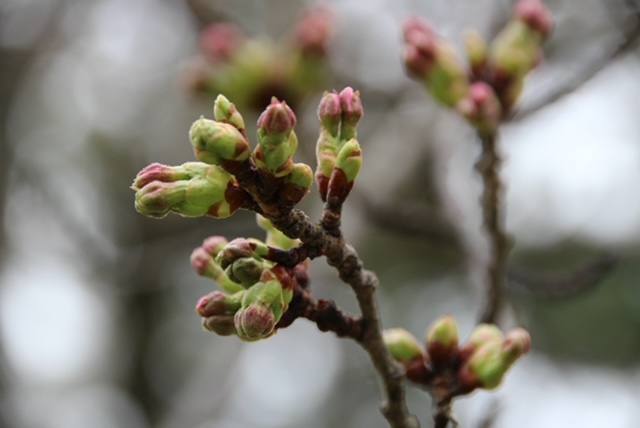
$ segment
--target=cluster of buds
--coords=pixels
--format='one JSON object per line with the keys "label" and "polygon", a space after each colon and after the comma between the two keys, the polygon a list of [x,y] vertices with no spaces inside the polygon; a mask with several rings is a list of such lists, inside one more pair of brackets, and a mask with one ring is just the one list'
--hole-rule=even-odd
{"label": "cluster of buds", "polygon": [[[190,162],[174,167],[155,163],[145,168],[136,176],[132,188],[136,192],[135,205],[137,211],[152,218],[161,218],[171,212],[190,217],[208,216],[216,218],[227,218],[241,208],[254,211],[258,214],[258,223],[266,232],[266,242],[241,238],[229,242],[221,236],[210,237],[192,253],[191,262],[197,273],[218,283],[223,291],[215,291],[201,298],[195,311],[202,317],[205,328],[221,335],[236,335],[244,340],[252,341],[268,337],[276,331],[281,320],[281,327],[290,324],[301,313],[293,313],[287,319],[282,319],[294,297],[304,292],[308,283],[309,261],[296,259],[290,252],[301,244],[299,240],[289,238],[268,219],[283,218],[309,191],[314,179],[314,172],[308,164],[292,162],[299,141],[294,131],[296,116],[287,104],[274,98],[258,119],[257,144],[253,150],[248,141],[243,117],[228,99],[220,94],[214,102],[213,119],[200,118],[193,123],[189,135],[197,162]],[[323,197],[343,202],[351,189],[363,161],[356,138],[356,126],[363,114],[359,93],[349,87],[338,93],[326,94],[319,108],[322,128],[318,152],[322,162],[319,174],[326,172]]]}
{"label": "cluster of buds", "polygon": [[[308,193],[313,181],[313,171],[307,164],[293,162],[292,158],[298,146],[297,138],[293,129],[296,122],[295,114],[285,103],[274,99],[261,116],[258,125],[258,145],[253,152],[246,137],[244,120],[233,104],[221,94],[214,103],[214,120],[202,117],[192,125],[189,135],[198,162],[189,162],[177,167],[155,164],[148,166],[137,175],[132,187],[136,192],[136,210],[145,215],[160,218],[171,212],[191,217],[208,216],[219,218],[229,217],[240,208],[252,208],[257,200],[275,203],[283,210],[291,209]],[[252,188],[243,185],[238,178],[254,173],[258,177]]]}
{"label": "cluster of buds", "polygon": [[405,45],[403,59],[408,73],[414,78],[422,82],[436,100],[447,107],[454,108],[467,118],[480,132],[492,132],[504,115],[510,112],[517,101],[527,75],[540,63],[542,56],[542,45],[551,33],[553,26],[551,15],[541,0],[520,0],[515,7],[513,18],[496,38],[489,44],[476,32],[470,32],[465,40],[469,67],[462,64],[457,57],[452,46],[445,40],[437,35],[428,23],[416,18],[407,21],[404,26],[404,37]]}
{"label": "cluster of buds", "polygon": [[384,340],[394,359],[404,366],[408,380],[429,390],[439,400],[449,400],[456,396],[467,394],[479,388],[490,390],[497,388],[501,383],[506,373],[520,357],[527,353],[531,346],[531,339],[529,333],[518,327],[505,335],[493,324],[479,324],[464,345],[459,344],[457,323],[452,316],[444,316],[434,322],[427,332],[425,347],[410,333],[403,329],[393,329],[384,331]]}
{"label": "cluster of buds", "polygon": [[190,217],[210,216],[216,218],[225,218],[230,216],[241,207],[248,197],[234,177],[217,165],[210,165],[200,162],[188,162],[179,166],[169,166],[157,163],[151,164],[138,173],[131,188],[136,191],[135,206],[137,211],[149,217],[161,218],[172,212]]}
{"label": "cluster of buds", "polygon": [[327,9],[320,7],[308,9],[287,36],[285,43],[263,38],[249,38],[237,27],[228,23],[214,23],[204,29],[201,34],[200,41],[201,58],[190,67],[187,74],[188,84],[193,91],[214,94],[224,92],[234,99],[240,106],[261,111],[273,95],[293,103],[316,91],[323,80],[325,58],[333,31],[333,16]]}
{"label": "cluster of buds", "polygon": [[364,113],[359,92],[348,87],[339,92],[326,92],[321,100],[318,110],[318,115],[321,125],[320,133],[316,148],[317,168],[315,177],[322,200],[330,202],[337,205],[342,204],[349,194],[362,165],[362,153],[357,138],[357,126]]}
{"label": "cluster of buds", "polygon": [[[205,240],[202,246],[195,249],[191,257],[192,265],[198,274],[215,280],[224,291],[214,291],[202,297],[196,305],[196,311],[203,319],[204,328],[222,336],[235,335],[246,341],[253,341],[269,337],[277,331],[277,326],[293,297],[297,284],[296,272],[269,260],[269,255],[280,250],[258,240],[239,238],[228,242],[224,237],[214,236]],[[284,246],[289,248],[296,245],[296,241],[287,238],[277,237]],[[268,220],[258,219],[265,227],[272,228]]]}

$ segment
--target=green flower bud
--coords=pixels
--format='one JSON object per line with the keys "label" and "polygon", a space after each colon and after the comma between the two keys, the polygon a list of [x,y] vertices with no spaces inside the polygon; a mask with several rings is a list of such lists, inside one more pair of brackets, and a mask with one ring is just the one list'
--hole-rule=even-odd
{"label": "green flower bud", "polygon": [[325,92],[319,104],[317,112],[322,127],[328,134],[334,138],[338,138],[342,117],[341,102],[340,95],[335,91],[333,92]]}
{"label": "green flower bud", "polygon": [[316,145],[316,151],[317,167],[315,175],[315,179],[318,186],[320,195],[323,201],[325,201],[328,189],[328,184],[335,167],[337,155],[340,147],[338,140],[331,136],[328,132],[321,130],[320,136]]}
{"label": "green flower bud", "polygon": [[327,200],[331,200],[337,203],[343,203],[349,195],[354,184],[354,181],[362,165],[362,155],[360,147],[357,141],[353,139],[345,143],[340,150],[336,162],[336,166],[327,185]]}
{"label": "green flower bud", "polygon": [[258,168],[265,170],[277,177],[282,177],[289,174],[293,165],[292,157],[296,151],[298,146],[298,140],[293,128],[296,122],[295,115],[285,102],[279,102],[277,99],[273,98],[271,103],[258,119],[258,139],[259,145],[253,153],[254,160]]}
{"label": "green flower bud", "polygon": [[344,172],[347,183],[352,183],[356,178],[362,166],[362,151],[356,139],[350,139],[341,148],[336,159],[336,168],[340,169]]}
{"label": "green flower bud", "polygon": [[437,101],[449,107],[454,107],[467,95],[469,84],[466,70],[456,57],[453,47],[441,38],[437,36],[428,24],[420,19],[414,18],[404,24],[404,31],[405,49],[403,54],[405,66],[409,74],[422,82]]}
{"label": "green flower bud", "polygon": [[[138,176],[132,187],[136,192],[136,210],[142,214],[152,217],[162,218],[172,211],[187,217],[211,216],[215,218],[226,218],[233,214],[244,202],[247,196],[243,189],[239,187],[234,178],[218,166],[205,164],[197,162],[190,162],[178,167],[166,167],[161,170],[156,164],[144,169]],[[153,178],[172,180],[178,179],[178,181],[148,181]],[[175,174],[167,174],[168,168],[173,168]]]}
{"label": "green flower bud", "polygon": [[527,353],[531,346],[531,339],[529,333],[520,328],[512,331],[504,339],[496,326],[481,324],[474,332],[470,341],[475,345],[467,347],[471,354],[460,370],[458,380],[464,390],[469,391],[477,387],[488,389],[495,389],[500,385],[506,373],[520,357]]}
{"label": "green flower bud", "polygon": [[158,181],[153,181],[137,191],[135,198],[135,208],[139,213],[149,217],[158,218],[164,218],[172,209],[172,208],[185,200],[185,193],[188,181],[182,181],[166,183]]}
{"label": "green flower bud", "polygon": [[203,319],[203,327],[207,330],[217,334],[221,336],[228,336],[232,335],[237,334],[235,323],[234,315],[215,315]]}
{"label": "green flower bud", "polygon": [[474,384],[478,387],[490,390],[497,388],[501,383],[509,367],[504,361],[502,351],[502,344],[499,342],[488,342],[481,346],[474,352],[469,360],[460,372],[460,375],[465,375],[465,379],[460,379],[462,384]]}
{"label": "green flower bud", "polygon": [[427,352],[434,368],[439,369],[451,366],[459,358],[458,331],[458,327],[455,319],[452,315],[447,315],[436,320],[431,326],[428,331],[426,340],[427,344]]}
{"label": "green flower bud", "polygon": [[476,349],[486,343],[493,342],[501,343],[504,339],[503,333],[501,331],[498,327],[492,324],[478,324],[471,334],[471,335],[461,350],[461,360],[466,361]]}
{"label": "green flower bud", "polygon": [[247,290],[242,301],[242,308],[235,314],[235,322],[239,337],[244,340],[252,341],[268,337],[274,333],[276,325],[286,310],[293,296],[292,290],[288,287],[284,287],[278,278],[273,274],[264,274],[263,281],[257,283]]}
{"label": "green flower bud", "polygon": [[216,261],[224,270],[232,263],[241,258],[254,258],[260,260],[269,253],[269,249],[265,244],[258,240],[254,239],[236,238],[225,245],[216,257]]}
{"label": "green flower bud", "polygon": [[242,258],[238,258],[228,265],[224,271],[228,278],[235,282],[240,284],[246,288],[250,287],[259,281],[263,271],[271,267],[270,263],[250,257],[246,257]]}
{"label": "green flower bud", "polygon": [[465,46],[470,65],[473,75],[477,78],[482,76],[487,62],[489,53],[488,50],[488,44],[477,31],[470,30],[465,36]]}
{"label": "green flower bud", "polygon": [[292,207],[300,201],[305,195],[309,193],[313,181],[314,175],[312,169],[307,164],[301,163],[294,163],[290,172],[286,177],[279,194],[279,199],[286,205]]}
{"label": "green flower bud", "polygon": [[415,360],[424,360],[425,356],[423,351],[422,346],[414,336],[406,330],[401,328],[383,330],[383,339],[393,358],[406,367]]}
{"label": "green flower bud", "polygon": [[244,161],[248,159],[251,153],[251,149],[248,142],[242,134],[233,124],[218,122],[202,117],[193,123],[189,134],[196,158],[201,161],[213,165],[219,165],[226,161]]}
{"label": "green flower bud", "polygon": [[275,326],[277,322],[273,313],[266,305],[254,304],[247,307],[237,312],[234,317],[234,322],[238,337],[246,341],[253,341],[263,339],[268,337],[275,333]]}
{"label": "green flower bud", "polygon": [[240,292],[232,295],[227,295],[219,291],[212,292],[200,298],[196,306],[196,312],[202,317],[208,317],[216,315],[234,315],[241,307],[242,298],[244,294],[244,290]]}
{"label": "green flower bud", "polygon": [[216,121],[227,123],[233,126],[243,134],[245,130],[245,124],[242,115],[238,111],[235,105],[228,100],[228,99],[221,94],[217,96],[217,97],[214,103],[214,117]]}
{"label": "green flower bud", "polygon": [[192,252],[190,260],[192,266],[200,276],[207,277],[217,282],[226,292],[235,293],[245,289],[244,287],[228,278],[223,269],[214,260],[215,256],[210,253],[206,247],[206,240],[205,245],[197,248]]}

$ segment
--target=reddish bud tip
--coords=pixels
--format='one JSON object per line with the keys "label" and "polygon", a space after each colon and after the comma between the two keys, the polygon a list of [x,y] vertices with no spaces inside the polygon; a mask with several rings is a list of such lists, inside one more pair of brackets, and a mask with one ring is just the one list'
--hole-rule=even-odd
{"label": "reddish bud tip", "polygon": [[258,127],[265,131],[268,134],[288,134],[294,127],[296,123],[296,116],[289,106],[283,101],[282,103],[273,96],[271,103],[261,115],[258,120]]}
{"label": "reddish bud tip", "polygon": [[540,35],[541,39],[545,39],[549,36],[553,29],[553,19],[550,12],[541,0],[522,0],[515,6],[515,17],[526,24],[530,29]]}
{"label": "reddish bud tip", "polygon": [[321,7],[315,7],[308,10],[296,26],[294,32],[294,42],[297,46],[302,54],[317,57],[324,57],[333,31],[333,15],[328,9]]}
{"label": "reddish bud tip", "polygon": [[228,242],[226,238],[222,236],[212,236],[204,240],[202,247],[209,255],[215,257],[222,249]]}
{"label": "reddish bud tip", "polygon": [[206,57],[213,61],[228,61],[236,52],[238,48],[244,41],[244,36],[241,30],[237,27],[231,24],[225,23],[218,23],[207,26],[202,32],[200,36],[200,46],[201,50]]}
{"label": "reddish bud tip", "polygon": [[411,18],[403,25],[403,30],[405,45],[403,56],[403,62],[408,72],[412,77],[420,79],[426,77],[433,66],[436,54],[436,35],[428,23],[418,18]]}
{"label": "reddish bud tip", "polygon": [[357,124],[364,114],[363,108],[359,91],[355,91],[350,87],[346,87],[341,91],[339,95],[342,114],[343,126],[345,122],[354,127]]}
{"label": "reddish bud tip", "polygon": [[259,304],[254,304],[236,313],[235,318],[235,322],[238,333],[241,338],[249,340],[256,340],[268,337],[274,330],[276,323],[275,317],[271,311],[267,306]]}

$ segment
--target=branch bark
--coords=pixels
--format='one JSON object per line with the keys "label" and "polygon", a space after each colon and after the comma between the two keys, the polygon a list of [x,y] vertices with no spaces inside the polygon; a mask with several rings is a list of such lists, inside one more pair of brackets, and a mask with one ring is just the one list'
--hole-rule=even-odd
{"label": "branch bark", "polygon": [[501,159],[497,149],[497,132],[487,134],[480,134],[482,146],[482,152],[475,169],[480,173],[483,183],[483,190],[481,198],[481,203],[484,229],[488,236],[490,250],[486,270],[486,279],[487,299],[482,313],[480,317],[480,323],[495,323],[505,299],[504,292],[506,280],[506,268],[510,247],[509,240],[504,230],[500,211],[503,188],[500,178],[499,171],[501,164]]}

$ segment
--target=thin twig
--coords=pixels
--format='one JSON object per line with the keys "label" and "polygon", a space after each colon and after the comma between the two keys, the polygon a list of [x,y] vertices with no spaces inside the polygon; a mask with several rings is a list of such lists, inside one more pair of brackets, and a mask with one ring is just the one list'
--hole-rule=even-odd
{"label": "thin twig", "polygon": [[632,11],[634,21],[630,28],[623,33],[622,41],[619,44],[596,60],[587,65],[577,72],[565,79],[563,84],[558,85],[523,109],[514,111],[514,114],[506,118],[505,121],[518,121],[558,101],[567,95],[573,93],[600,73],[609,63],[618,58],[635,47],[640,39],[640,11],[637,6],[629,5],[629,7]]}
{"label": "thin twig", "polygon": [[282,215],[266,217],[280,230],[291,239],[300,239],[309,250],[304,252],[308,255],[324,255],[331,266],[335,267],[343,281],[351,286],[355,293],[362,315],[362,337],[359,342],[369,355],[382,382],[386,400],[381,407],[382,412],[392,428],[418,428],[419,424],[416,418],[410,414],[406,404],[403,371],[393,359],[383,341],[381,322],[375,296],[375,290],[378,285],[378,278],[373,272],[363,269],[363,264],[354,248],[345,242],[341,236],[332,236],[321,227],[313,223],[305,213],[299,210],[293,210]]}
{"label": "thin twig", "polygon": [[559,272],[549,272],[541,273],[536,270],[529,269],[522,267],[510,267],[508,271],[508,279],[523,285],[531,292],[544,297],[555,298],[560,298],[573,297],[579,293],[590,289],[601,282],[618,264],[619,258],[611,254],[605,253],[593,259],[567,270]]}
{"label": "thin twig", "polygon": [[484,229],[488,236],[490,249],[486,275],[487,300],[479,321],[486,323],[495,323],[504,302],[504,296],[506,269],[509,250],[509,241],[502,224],[503,220],[500,213],[502,186],[499,173],[501,159],[497,150],[497,132],[488,134],[480,134],[482,145],[482,152],[475,167],[482,177],[483,185],[483,190],[481,198],[481,203]]}

